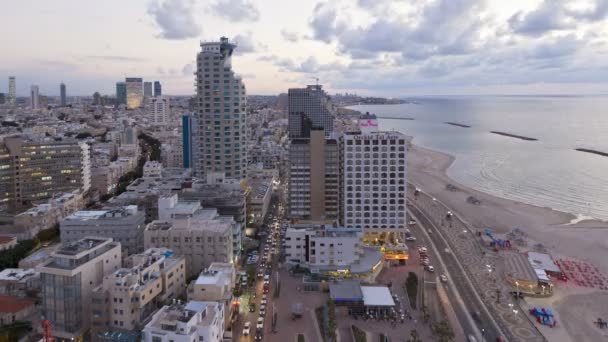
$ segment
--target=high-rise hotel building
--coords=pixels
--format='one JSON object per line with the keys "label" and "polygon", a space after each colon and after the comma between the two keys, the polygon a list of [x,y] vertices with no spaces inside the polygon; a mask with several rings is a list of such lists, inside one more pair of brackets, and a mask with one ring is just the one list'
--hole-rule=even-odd
{"label": "high-rise hotel building", "polygon": [[196,118],[198,123],[196,138],[193,148],[199,149],[192,155],[198,155],[192,166],[194,175],[203,178],[210,172],[224,172],[226,177],[238,179],[245,178],[247,161],[246,150],[247,134],[246,105],[246,89],[240,76],[236,75],[232,69],[232,55],[236,45],[230,42],[228,38],[222,37],[219,42],[201,42],[201,50],[197,56],[196,86],[197,90],[196,104],[197,112]]}
{"label": "high-rise hotel building", "polygon": [[365,240],[371,243],[377,243],[381,245],[403,246],[404,242],[406,225],[406,169],[407,139],[403,134],[394,131],[388,132],[378,131],[378,125],[374,115],[365,115],[360,118],[359,123],[360,132],[348,133],[344,134],[342,140],[343,180],[343,224],[348,227],[359,228],[363,229]]}
{"label": "high-rise hotel building", "polygon": [[326,136],[329,136],[333,131],[334,109],[329,97],[323,90],[321,85],[309,85],[305,88],[293,88],[288,90],[288,126],[290,138],[300,138],[309,136],[311,128],[323,128]]}

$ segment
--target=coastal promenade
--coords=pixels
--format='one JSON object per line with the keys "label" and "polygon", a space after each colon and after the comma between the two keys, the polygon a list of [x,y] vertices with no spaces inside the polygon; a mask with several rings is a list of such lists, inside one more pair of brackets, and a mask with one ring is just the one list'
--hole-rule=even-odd
{"label": "coastal promenade", "polygon": [[420,190],[415,196],[415,187],[411,184],[408,188],[408,207],[422,223],[425,227],[429,227],[429,234],[439,250],[449,249],[452,257],[444,258],[454,282],[458,289],[471,315],[475,315],[478,327],[486,341],[496,341],[497,336],[502,336],[509,341],[547,341],[528,318],[526,308],[521,308],[513,300],[509,294],[510,288],[501,280],[502,264],[500,258],[492,252],[484,250],[475,236],[476,230],[456,215],[450,219],[446,219],[446,213],[450,210],[438,200]]}

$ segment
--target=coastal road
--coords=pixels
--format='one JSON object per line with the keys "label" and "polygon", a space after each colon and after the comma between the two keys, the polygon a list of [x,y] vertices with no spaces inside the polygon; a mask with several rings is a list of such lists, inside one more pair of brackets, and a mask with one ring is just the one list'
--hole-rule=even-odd
{"label": "coastal road", "polygon": [[[455,287],[463,301],[465,308],[461,305],[454,305],[454,309],[466,334],[471,334],[478,336],[481,331],[484,338],[489,341],[496,341],[497,338],[502,335],[499,328],[493,323],[493,320],[484,308],[484,304],[480,300],[473,287],[468,281],[464,272],[451,252],[447,253],[444,252],[442,259],[449,272],[449,280]],[[452,251],[444,239],[440,238],[441,233],[430,219],[414,205],[409,201],[408,206],[408,210],[411,215],[416,218],[423,229],[427,229],[427,233],[438,251]],[[473,312],[477,312],[479,317],[476,327],[471,324],[471,318]],[[451,286],[446,286],[447,293],[450,298],[458,298]]]}

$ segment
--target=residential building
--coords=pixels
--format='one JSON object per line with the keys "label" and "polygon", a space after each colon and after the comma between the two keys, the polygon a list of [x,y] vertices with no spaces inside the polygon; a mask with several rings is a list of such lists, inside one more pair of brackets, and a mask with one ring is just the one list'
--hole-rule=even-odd
{"label": "residential building", "polygon": [[202,178],[209,172],[223,172],[229,178],[241,179],[245,177],[247,161],[246,147],[247,141],[247,100],[245,86],[240,76],[235,75],[231,63],[232,55],[236,45],[232,43],[227,38],[222,37],[219,42],[201,42],[201,50],[197,56],[196,86],[197,90],[197,113],[198,131],[196,137],[197,160],[192,170],[195,176]]}
{"label": "residential building", "polygon": [[288,126],[290,138],[304,138],[309,137],[311,128],[324,129],[325,135],[329,136],[333,131],[333,122],[335,114],[335,110],[328,95],[323,90],[321,85],[309,85],[305,88],[292,88],[288,90],[288,118],[289,122]]}
{"label": "residential building", "polygon": [[165,143],[161,144],[161,160],[163,167],[172,168],[183,168],[183,149],[180,141],[169,143]]}
{"label": "residential building", "polygon": [[5,104],[6,102],[6,97],[5,93],[0,93],[0,104]]}
{"label": "residential building", "polygon": [[64,244],[52,254],[51,259],[35,268],[40,274],[42,290],[42,302],[41,315],[50,321],[53,328],[52,333],[55,338],[82,340],[89,329],[91,321],[91,304],[92,290],[101,284],[104,277],[119,269],[122,259],[120,243],[113,242],[111,238],[95,238],[89,237],[70,244]]}
{"label": "residential building", "polygon": [[59,225],[60,220],[83,208],[86,204],[82,192],[78,191],[65,193],[57,197],[50,198],[47,203],[43,203],[14,216],[13,222],[16,229],[15,236],[19,239],[32,239],[42,230],[49,229]]}
{"label": "residential building", "polygon": [[187,298],[191,301],[210,301],[222,303],[224,307],[225,317],[224,328],[228,327],[234,310],[233,301],[233,290],[235,286],[236,278],[236,271],[233,263],[222,263],[214,262],[206,269],[201,272],[197,279],[191,282],[188,287]]}
{"label": "residential building", "polygon": [[60,106],[65,107],[67,104],[67,100],[66,85],[62,82],[60,85]]}
{"label": "residential building", "polygon": [[162,90],[161,83],[159,81],[155,81],[154,84],[154,97],[157,97],[162,96]]}
{"label": "residential building", "polygon": [[36,85],[32,85],[30,91],[30,108],[34,110],[39,109],[40,107],[40,102],[39,87]]}
{"label": "residential building", "polygon": [[202,209],[199,201],[178,201],[176,195],[159,198],[159,219],[148,224],[144,233],[145,248],[160,247],[166,247],[178,254],[186,257],[188,277],[196,276],[213,262],[233,262],[234,255],[233,250],[233,230],[241,227],[229,216],[220,216],[216,209]]}
{"label": "residential building", "polygon": [[58,141],[54,139],[46,137],[31,139],[19,136],[5,137],[0,146],[0,207],[11,212],[19,212],[56,195],[75,190],[87,191],[90,187],[91,181],[89,146],[85,143],[66,139]]}
{"label": "residential building", "polygon": [[289,152],[289,211],[291,219],[319,222],[336,223],[339,218],[340,181],[339,144],[338,138],[334,135],[326,137],[323,130],[312,129],[308,138],[292,138]]}
{"label": "residential building", "polygon": [[17,268],[6,268],[0,272],[0,294],[5,295],[11,295],[21,297],[25,297],[29,294],[34,293],[40,290],[40,274],[31,268],[27,269]]}
{"label": "residential building", "polygon": [[319,225],[296,225],[287,229],[285,236],[285,256],[288,264],[297,264],[308,268],[314,273],[328,274],[333,276],[365,278],[371,281],[375,278],[382,268],[384,263],[384,258],[379,248],[365,246],[362,242],[363,233],[361,229],[353,228],[334,227]]}
{"label": "residential building", "polygon": [[239,257],[242,247],[242,231],[246,225],[247,211],[247,205],[246,200],[247,194],[246,190],[242,188],[240,182],[226,180],[221,177],[213,177],[218,174],[208,174],[206,182],[193,182],[190,187],[182,189],[179,195],[184,200],[198,200],[203,208],[213,208],[217,209],[219,215],[232,217],[236,223],[233,227],[233,244],[234,260]]}
{"label": "residential building", "polygon": [[142,331],[143,336],[142,342],[190,342],[194,341],[215,342],[222,342],[224,333],[223,323],[224,321],[224,311],[221,303],[215,302],[207,302],[191,301],[186,304],[178,301],[176,303],[165,306],[158,311]]}
{"label": "residential building", "polygon": [[145,98],[149,98],[153,96],[153,93],[152,82],[144,82],[143,84],[144,96]]}
{"label": "residential building", "polygon": [[140,331],[151,316],[159,307],[184,294],[186,283],[185,257],[177,256],[171,251],[165,248],[151,248],[142,253],[130,256],[125,262],[125,267],[105,276],[102,284],[92,290],[91,320],[91,336],[93,341],[108,341],[107,336],[123,332],[135,332]]}
{"label": "residential building", "polygon": [[9,79],[8,91],[7,98],[7,103],[10,105],[15,105],[16,103],[16,80],[15,76],[10,76]]}
{"label": "residential building", "polygon": [[249,189],[247,198],[248,208],[247,212],[249,216],[249,223],[261,224],[268,211],[273,191],[273,187],[274,177],[253,177],[249,176],[248,181]]}
{"label": "residential building", "polygon": [[139,211],[137,206],[132,205],[122,208],[99,210],[94,210],[78,211],[63,219],[60,224],[61,243],[70,243],[75,242],[89,236],[111,238],[115,241],[121,244],[124,257],[135,253],[139,253],[144,250],[143,241],[143,234],[145,227],[145,215],[143,211]]}
{"label": "residential building", "polygon": [[144,94],[143,93],[143,82],[142,78],[137,78],[131,77],[125,79],[126,87],[126,101],[127,109],[134,109],[142,107]]}
{"label": "residential building", "polygon": [[150,123],[154,125],[166,125],[170,123],[170,109],[169,98],[160,96],[158,97],[152,97],[151,102]]}
{"label": "residential building", "polygon": [[31,321],[37,317],[34,316],[35,310],[35,304],[33,300],[9,295],[0,295],[0,326],[10,325],[19,321]]}
{"label": "residential building", "polygon": [[0,251],[2,251],[13,248],[17,245],[17,237],[9,236],[0,236]]}
{"label": "residential building", "polygon": [[[406,222],[406,157],[408,141],[404,135],[398,132],[382,132],[372,128],[365,133],[357,132],[344,134],[342,140],[343,178],[343,225],[363,229],[365,241],[393,245],[404,245]],[[367,123],[369,119],[365,116],[361,121]]]}
{"label": "residential building", "polygon": [[127,103],[127,86],[126,82],[117,82],[116,85],[116,93],[117,103],[126,105]]}

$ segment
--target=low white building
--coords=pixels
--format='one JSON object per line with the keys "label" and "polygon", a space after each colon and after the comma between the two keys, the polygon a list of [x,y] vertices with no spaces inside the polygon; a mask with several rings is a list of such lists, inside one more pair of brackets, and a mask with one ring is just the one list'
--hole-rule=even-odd
{"label": "low white building", "polygon": [[179,302],[166,306],[160,309],[142,331],[142,340],[146,342],[221,342],[223,339],[224,331],[223,327],[224,315],[223,304],[216,302],[189,301],[187,304]]}
{"label": "low white building", "polygon": [[363,234],[360,228],[337,228],[325,226],[301,225],[288,228],[285,235],[285,255],[288,264],[304,266],[309,268],[314,273],[326,273],[338,275],[356,275],[374,278],[381,269],[384,262],[383,254],[378,247],[366,247],[361,241]]}

